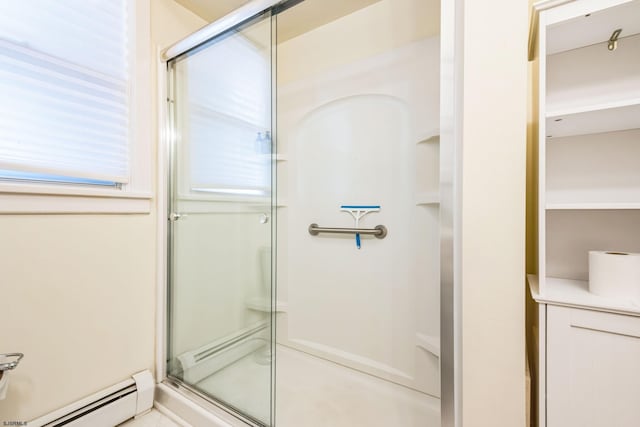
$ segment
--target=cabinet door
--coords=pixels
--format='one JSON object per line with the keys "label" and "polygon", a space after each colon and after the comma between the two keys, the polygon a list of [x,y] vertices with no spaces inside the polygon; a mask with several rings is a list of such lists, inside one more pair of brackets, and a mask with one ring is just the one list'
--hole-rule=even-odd
{"label": "cabinet door", "polygon": [[635,427],[640,425],[640,318],[586,310],[549,306],[547,313],[547,427]]}

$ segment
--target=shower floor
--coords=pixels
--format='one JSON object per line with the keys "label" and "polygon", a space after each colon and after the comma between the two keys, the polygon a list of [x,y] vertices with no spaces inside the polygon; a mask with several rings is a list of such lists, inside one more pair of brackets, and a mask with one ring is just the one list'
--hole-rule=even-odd
{"label": "shower floor", "polygon": [[[413,390],[287,347],[278,345],[276,361],[276,410],[278,427],[355,427],[359,426],[376,427],[396,426],[401,427],[440,427],[440,403],[438,399]],[[260,420],[269,420],[269,389],[270,365],[259,364],[259,359],[252,354],[243,358],[199,382],[198,388],[236,407],[245,410]]]}

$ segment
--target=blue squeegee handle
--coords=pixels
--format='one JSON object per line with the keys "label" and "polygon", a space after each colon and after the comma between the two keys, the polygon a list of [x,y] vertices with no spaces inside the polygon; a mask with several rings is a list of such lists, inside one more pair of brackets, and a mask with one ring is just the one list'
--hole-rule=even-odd
{"label": "blue squeegee handle", "polygon": [[[359,212],[351,212],[351,213],[356,221],[356,226],[358,223],[358,219],[366,214],[366,210],[373,209],[380,210],[380,205],[343,205],[339,208],[344,209],[352,209]],[[355,234],[356,239],[356,243],[357,249],[361,249],[361,242],[360,233]],[[363,210],[365,211],[358,211]]]}

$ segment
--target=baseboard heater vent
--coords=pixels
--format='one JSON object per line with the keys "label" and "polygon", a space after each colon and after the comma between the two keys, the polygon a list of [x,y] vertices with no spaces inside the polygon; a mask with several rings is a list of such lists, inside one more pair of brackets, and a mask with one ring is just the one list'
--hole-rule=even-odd
{"label": "baseboard heater vent", "polygon": [[112,427],[150,410],[153,405],[155,382],[151,373],[147,370],[134,375],[129,379],[47,415],[28,423],[29,426],[46,427]]}
{"label": "baseboard heater vent", "polygon": [[177,367],[178,377],[187,383],[194,384],[244,357],[261,349],[268,349],[270,341],[270,330],[266,322],[260,322],[242,330],[194,350],[184,353],[177,357]]}

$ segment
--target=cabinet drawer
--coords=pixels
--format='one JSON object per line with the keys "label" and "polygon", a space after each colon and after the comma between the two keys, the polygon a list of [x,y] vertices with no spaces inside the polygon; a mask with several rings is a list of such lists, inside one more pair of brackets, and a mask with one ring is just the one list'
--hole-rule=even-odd
{"label": "cabinet drawer", "polygon": [[614,314],[597,311],[581,309],[575,309],[560,307],[553,307],[552,305],[551,310],[559,312],[558,317],[565,316],[568,320],[568,326],[573,328],[590,330],[596,332],[615,334],[636,338],[640,338],[640,317]]}
{"label": "cabinet drawer", "polygon": [[629,316],[555,306],[547,306],[547,427],[636,427],[640,419],[639,397],[640,393],[640,317]]}

